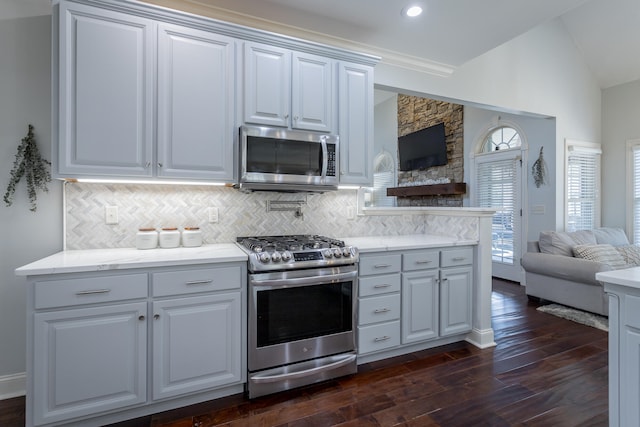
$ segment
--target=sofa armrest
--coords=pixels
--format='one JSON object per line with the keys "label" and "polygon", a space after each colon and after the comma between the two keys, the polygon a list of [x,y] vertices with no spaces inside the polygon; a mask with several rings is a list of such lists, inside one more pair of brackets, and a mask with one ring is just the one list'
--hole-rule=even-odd
{"label": "sofa armrest", "polygon": [[534,273],[592,285],[600,285],[601,283],[595,279],[595,274],[599,272],[612,270],[611,266],[599,262],[578,258],[542,253],[526,252],[522,258],[522,265],[526,272]]}

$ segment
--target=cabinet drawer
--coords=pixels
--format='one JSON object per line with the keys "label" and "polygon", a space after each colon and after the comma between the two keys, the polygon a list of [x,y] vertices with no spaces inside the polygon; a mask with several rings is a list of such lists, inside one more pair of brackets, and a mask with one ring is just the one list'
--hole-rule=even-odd
{"label": "cabinet drawer", "polygon": [[439,264],[439,250],[430,250],[428,251],[424,251],[412,252],[403,254],[402,265],[403,271],[409,271],[427,269],[438,268]]}
{"label": "cabinet drawer", "polygon": [[358,328],[358,353],[361,354],[387,349],[400,345],[400,321],[395,321],[391,322],[361,327]]}
{"label": "cabinet drawer", "polygon": [[625,295],[624,300],[624,306],[623,310],[624,314],[623,325],[632,327],[636,328],[640,328],[640,320],[637,315],[640,311],[640,297],[628,295]]}
{"label": "cabinet drawer", "polygon": [[473,250],[469,247],[465,247],[465,248],[446,250],[441,251],[441,267],[447,267],[472,264],[473,260]]}
{"label": "cabinet drawer", "polygon": [[382,255],[360,256],[359,274],[364,275],[381,274],[399,272],[401,269],[401,258],[400,254],[386,254]]}
{"label": "cabinet drawer", "polygon": [[400,317],[400,296],[399,292],[394,294],[377,296],[365,298],[359,300],[359,307],[358,311],[359,315],[359,324],[362,325],[389,321],[399,319]]}
{"label": "cabinet drawer", "polygon": [[152,295],[156,297],[183,294],[189,294],[239,288],[242,282],[242,270],[240,266],[226,266],[222,267],[216,267],[154,273],[152,275]]}
{"label": "cabinet drawer", "polygon": [[381,294],[384,294],[392,292],[398,292],[400,289],[400,273],[390,274],[377,276],[365,277],[359,279],[359,295],[362,297]]}
{"label": "cabinet drawer", "polygon": [[89,304],[126,300],[140,298],[146,298],[148,293],[148,278],[146,273],[138,274],[116,275],[76,278],[39,282],[35,282],[35,308],[38,309]]}

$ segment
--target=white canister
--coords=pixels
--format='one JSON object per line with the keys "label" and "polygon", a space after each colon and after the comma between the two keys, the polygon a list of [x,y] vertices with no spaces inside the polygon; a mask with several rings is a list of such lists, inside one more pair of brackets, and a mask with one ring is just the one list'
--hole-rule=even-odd
{"label": "white canister", "polygon": [[159,244],[161,248],[175,248],[179,246],[180,242],[180,233],[178,229],[174,227],[163,227],[159,234]]}
{"label": "white canister", "polygon": [[136,237],[136,249],[152,249],[158,247],[158,232],[153,228],[139,228]]}
{"label": "white canister", "polygon": [[185,247],[198,247],[202,245],[202,233],[199,227],[185,227],[182,233],[182,245]]}

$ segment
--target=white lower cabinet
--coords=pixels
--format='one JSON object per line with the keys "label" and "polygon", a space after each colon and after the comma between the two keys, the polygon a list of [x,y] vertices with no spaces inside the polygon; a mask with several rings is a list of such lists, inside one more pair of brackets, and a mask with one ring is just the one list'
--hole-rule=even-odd
{"label": "white lower cabinet", "polygon": [[187,266],[147,270],[129,274],[108,272],[55,275],[29,277],[28,308],[27,425],[101,425],[240,392],[246,377],[246,303],[246,263],[225,263],[196,268]]}
{"label": "white lower cabinet", "polygon": [[34,316],[34,327],[33,406],[34,424],[38,425],[80,417],[146,402],[146,349],[147,341],[146,302],[131,303],[39,313]]}
{"label": "white lower cabinet", "polygon": [[359,270],[358,354],[365,356],[360,359],[362,363],[415,350],[417,345],[425,348],[442,344],[449,337],[456,337],[471,331],[472,322],[473,249],[469,247],[421,249],[401,251],[389,251],[361,254]]}
{"label": "white lower cabinet", "polygon": [[[241,348],[241,329],[239,320],[241,311],[241,292],[235,292],[217,295],[199,296],[153,302],[153,388],[152,399],[162,399],[240,381],[242,377],[239,349]],[[215,327],[202,327],[205,325],[215,325]]]}

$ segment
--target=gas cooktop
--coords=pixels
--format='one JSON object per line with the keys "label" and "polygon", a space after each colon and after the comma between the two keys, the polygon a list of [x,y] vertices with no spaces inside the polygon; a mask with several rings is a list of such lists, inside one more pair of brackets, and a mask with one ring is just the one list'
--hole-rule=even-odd
{"label": "gas cooktop", "polygon": [[358,253],[357,248],[345,245],[343,241],[319,235],[283,235],[281,236],[269,236],[237,237],[237,243],[249,256],[249,268],[250,272],[286,270],[353,264],[358,261]]}

